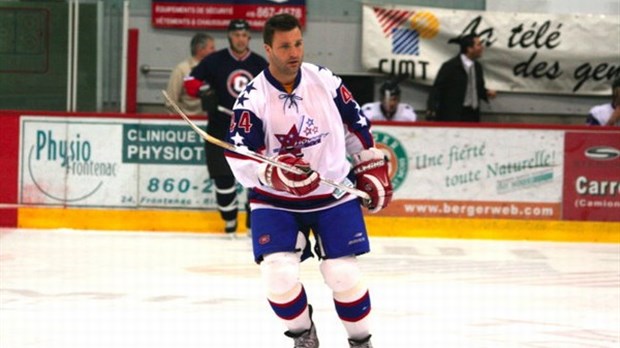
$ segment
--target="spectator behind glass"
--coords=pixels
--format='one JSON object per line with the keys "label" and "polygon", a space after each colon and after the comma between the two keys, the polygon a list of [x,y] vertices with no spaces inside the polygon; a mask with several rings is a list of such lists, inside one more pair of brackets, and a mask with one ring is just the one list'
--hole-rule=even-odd
{"label": "spectator behind glass", "polygon": [[398,85],[395,81],[389,80],[382,84],[379,91],[381,100],[379,101],[367,103],[362,106],[363,114],[369,119],[373,121],[408,121],[412,122],[417,120],[415,112],[412,106],[408,104],[400,102],[401,91]]}
{"label": "spectator behind glass", "polygon": [[205,57],[215,51],[215,45],[214,40],[210,35],[203,33],[196,33],[193,37],[190,43],[190,48],[191,56],[179,63],[173,70],[170,76],[166,90],[168,94],[172,99],[181,109],[186,115],[196,115],[203,114],[200,100],[189,96],[184,89],[184,78],[189,75],[191,69],[195,66]]}
{"label": "spectator behind glass", "polygon": [[480,38],[472,33],[460,38],[450,40],[449,43],[458,43],[460,47],[460,53],[442,64],[435,80],[427,102],[427,116],[429,120],[465,122],[480,122],[480,112],[479,107],[481,99],[487,102],[496,96],[496,91],[486,89],[482,66],[477,60],[483,55],[483,48]]}
{"label": "spectator behind glass", "polygon": [[616,126],[620,126],[620,77],[612,83],[612,95],[611,102],[592,107],[586,121],[587,125]]}

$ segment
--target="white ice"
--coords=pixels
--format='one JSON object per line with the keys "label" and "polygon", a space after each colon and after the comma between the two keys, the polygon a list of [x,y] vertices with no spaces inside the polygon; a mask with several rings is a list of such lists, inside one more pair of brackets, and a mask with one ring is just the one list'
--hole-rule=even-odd
{"label": "white ice", "polygon": [[[273,314],[265,299],[258,268],[253,262],[249,239],[244,237],[233,240],[213,234],[112,232],[54,230],[0,229],[0,348],[157,348],[292,347],[292,341],[282,334],[285,329]],[[373,308],[373,344],[375,348],[419,347],[434,348],[501,348],[522,347],[543,348],[620,348],[620,244],[460,240],[454,239],[372,238],[372,253],[360,258],[371,292]],[[315,312],[314,318],[323,348],[347,347],[345,331],[335,314],[330,292],[321,280],[316,259],[311,259],[302,265],[302,279]]]}

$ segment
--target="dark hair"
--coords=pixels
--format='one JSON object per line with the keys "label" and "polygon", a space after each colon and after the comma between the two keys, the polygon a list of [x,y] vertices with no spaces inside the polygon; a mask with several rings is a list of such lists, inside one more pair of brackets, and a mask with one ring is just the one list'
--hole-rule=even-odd
{"label": "dark hair", "polygon": [[454,43],[459,44],[460,48],[460,53],[466,53],[468,48],[473,47],[475,42],[475,38],[479,36],[475,34],[468,34],[463,36],[455,38],[450,39],[447,43]]}
{"label": "dark hair", "polygon": [[612,89],[619,88],[620,86],[620,78],[618,78],[614,80],[612,84]]}
{"label": "dark hair", "polygon": [[190,43],[190,51],[192,56],[194,56],[198,50],[204,48],[206,45],[208,41],[213,40],[213,39],[210,35],[203,33],[198,33],[193,36],[193,37]]}
{"label": "dark hair", "polygon": [[387,80],[381,85],[380,90],[381,98],[385,98],[388,93],[390,97],[396,96],[400,96],[401,91],[399,87],[397,82],[392,80]]}
{"label": "dark hair", "polygon": [[271,17],[265,24],[263,31],[263,42],[271,47],[273,40],[274,33],[277,31],[282,31],[287,32],[292,30],[298,27],[301,31],[301,25],[298,19],[292,15],[284,13]]}

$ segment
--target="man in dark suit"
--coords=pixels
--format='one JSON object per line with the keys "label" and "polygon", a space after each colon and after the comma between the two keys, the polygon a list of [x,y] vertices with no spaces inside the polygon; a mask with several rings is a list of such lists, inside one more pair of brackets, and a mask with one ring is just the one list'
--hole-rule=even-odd
{"label": "man in dark suit", "polygon": [[480,100],[487,101],[496,96],[495,90],[486,90],[482,66],[477,60],[482,55],[483,47],[479,37],[473,34],[468,35],[448,41],[460,44],[460,53],[442,64],[436,78],[427,102],[427,115],[430,120],[442,121],[475,122],[480,122]]}

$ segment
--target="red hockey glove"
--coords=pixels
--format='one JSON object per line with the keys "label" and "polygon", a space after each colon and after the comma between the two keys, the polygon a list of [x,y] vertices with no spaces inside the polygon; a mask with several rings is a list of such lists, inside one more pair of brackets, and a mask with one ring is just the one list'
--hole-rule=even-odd
{"label": "red hockey glove", "polygon": [[193,97],[198,98],[199,96],[200,87],[202,86],[204,82],[195,78],[191,76],[187,76],[185,77],[184,78],[184,86],[185,90],[188,95]]}
{"label": "red hockey glove", "polygon": [[306,172],[303,174],[296,174],[274,166],[269,164],[262,166],[259,175],[261,181],[277,190],[287,192],[297,196],[303,196],[313,191],[319,186],[320,180],[319,174],[311,169],[308,163],[302,159],[291,154],[284,154],[273,158],[276,160],[301,169]]}
{"label": "red hockey glove", "polygon": [[387,161],[384,154],[379,149],[373,148],[361,151],[353,156],[354,164],[353,170],[357,180],[356,187],[368,193],[371,198],[370,202],[363,202],[365,206],[369,209],[371,213],[375,213],[386,207],[390,203],[393,193],[392,185],[389,178]]}

